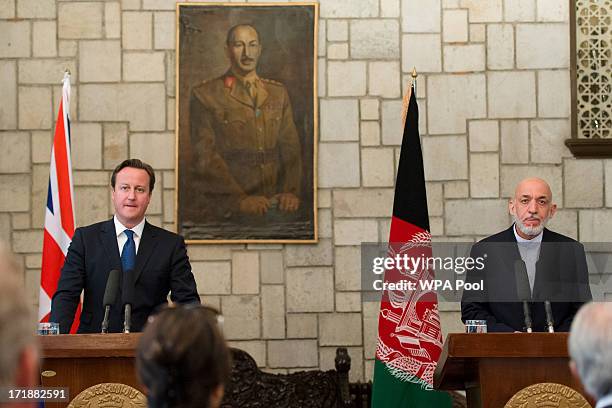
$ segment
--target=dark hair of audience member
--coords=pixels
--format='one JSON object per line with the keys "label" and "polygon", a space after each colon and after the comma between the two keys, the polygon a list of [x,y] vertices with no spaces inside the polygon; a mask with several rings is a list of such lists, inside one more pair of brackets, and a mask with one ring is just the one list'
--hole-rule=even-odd
{"label": "dark hair of audience member", "polygon": [[173,307],[165,309],[149,321],[141,337],[137,351],[137,372],[142,383],[147,389],[148,406],[152,408],[216,408],[222,399],[224,385],[228,381],[231,369],[229,351],[217,322],[217,315],[209,309],[200,306],[195,308],[181,307]]}

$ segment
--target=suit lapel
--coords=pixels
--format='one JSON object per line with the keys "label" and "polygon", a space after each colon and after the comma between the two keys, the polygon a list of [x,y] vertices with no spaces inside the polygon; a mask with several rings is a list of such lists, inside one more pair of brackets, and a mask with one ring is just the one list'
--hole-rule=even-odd
{"label": "suit lapel", "polygon": [[[503,234],[499,242],[492,243],[492,245],[500,246],[497,249],[504,265],[502,270],[507,271],[508,275],[502,280],[507,286],[503,288],[506,297],[513,298],[513,299],[518,297],[517,281],[517,267],[516,265],[517,261],[523,262],[522,260],[513,230],[514,225],[511,225]],[[493,272],[498,274],[498,271]]]}
{"label": "suit lapel", "polygon": [[147,262],[154,250],[157,244],[156,236],[157,234],[148,222],[145,222],[145,225],[138,249],[136,260],[136,264],[134,272],[134,283],[138,280]]}
{"label": "suit lapel", "polygon": [[103,224],[100,230],[101,232],[100,239],[105,250],[107,254],[107,258],[110,260],[111,268],[114,269],[121,270],[121,263],[115,228],[113,218]]}
{"label": "suit lapel", "polygon": [[[507,255],[503,257],[504,262],[505,262],[508,269],[507,270],[513,271],[513,277],[515,272],[515,262],[518,260],[522,260],[518,247],[517,243],[516,238],[513,231],[514,225],[513,225],[504,232],[503,240],[503,244],[502,251],[506,252]],[[508,247],[506,248],[506,244]]]}

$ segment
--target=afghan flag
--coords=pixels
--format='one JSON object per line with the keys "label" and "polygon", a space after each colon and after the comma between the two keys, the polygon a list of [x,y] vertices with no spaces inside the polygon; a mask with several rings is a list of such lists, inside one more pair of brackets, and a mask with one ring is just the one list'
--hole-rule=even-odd
{"label": "afghan flag", "polygon": [[[442,347],[442,337],[438,309],[437,297],[435,291],[420,288],[418,281],[433,280],[433,271],[425,267],[411,273],[395,269],[385,271],[385,282],[397,282],[407,280],[415,283],[414,290],[383,291],[378,326],[378,339],[374,372],[372,408],[415,407],[452,407],[449,393],[433,391],[433,375]],[[404,128],[396,185],[387,257],[405,256],[424,257],[431,256],[431,242],[422,154],[418,128],[418,107],[414,90],[412,85]]]}

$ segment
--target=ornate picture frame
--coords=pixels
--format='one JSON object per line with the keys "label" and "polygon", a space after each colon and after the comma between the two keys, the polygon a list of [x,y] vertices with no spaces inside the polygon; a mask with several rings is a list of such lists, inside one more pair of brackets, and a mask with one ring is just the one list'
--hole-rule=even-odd
{"label": "ornate picture frame", "polygon": [[317,169],[316,165],[318,121],[317,102],[317,61],[318,3],[177,3],[176,92],[176,189],[175,214],[176,230],[191,243],[317,243]]}

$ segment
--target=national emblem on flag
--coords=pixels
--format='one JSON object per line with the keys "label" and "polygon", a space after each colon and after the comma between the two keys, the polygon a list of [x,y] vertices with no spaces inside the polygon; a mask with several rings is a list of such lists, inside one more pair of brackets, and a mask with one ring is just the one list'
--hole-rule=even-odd
{"label": "national emblem on flag", "polygon": [[[433,375],[442,347],[442,338],[436,293],[421,286],[417,282],[433,280],[433,270],[426,266],[410,274],[394,269],[385,271],[385,282],[398,282],[402,279],[416,283],[414,290],[387,290],[383,292],[378,325],[378,339],[374,372],[372,408],[411,407],[451,407],[450,394],[433,390]],[[405,256],[430,258],[432,252],[423,162],[418,127],[418,107],[413,83],[410,92],[397,175],[387,257]]]}
{"label": "national emblem on flag", "polygon": [[[61,271],[75,228],[74,200],[71,159],[70,152],[70,75],[67,71],[64,76],[62,93],[51,152],[48,192],[45,213],[45,218],[39,303],[39,322],[48,322],[51,310],[51,300],[56,290]],[[80,306],[77,310],[71,333],[75,332],[78,327]]]}

